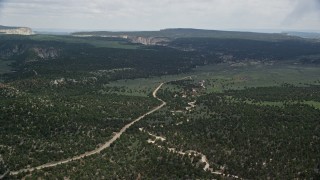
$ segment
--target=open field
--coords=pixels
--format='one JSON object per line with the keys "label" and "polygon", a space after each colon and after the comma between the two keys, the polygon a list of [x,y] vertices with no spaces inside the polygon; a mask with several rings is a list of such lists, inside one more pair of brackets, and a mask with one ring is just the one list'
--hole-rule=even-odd
{"label": "open field", "polygon": [[[204,85],[206,86],[206,92],[221,92],[225,90],[236,89],[243,89],[247,87],[258,87],[279,86],[285,83],[300,86],[307,84],[320,84],[320,66],[302,65],[289,65],[285,64],[267,65],[256,65],[237,67],[224,63],[226,64],[211,65],[194,68],[193,72],[182,74],[148,78],[143,78],[131,80],[121,80],[112,82],[105,86],[116,87],[124,87],[131,90],[134,94],[144,96],[149,94],[156,83],[163,81],[169,81],[187,76],[191,76],[195,82],[205,81]],[[131,94],[127,90],[124,94]]]}
{"label": "open field", "polygon": [[8,40],[18,40],[27,41],[32,42],[30,41],[39,42],[53,42],[51,43],[57,42],[61,43],[61,42],[65,43],[78,44],[88,44],[98,48],[105,48],[124,49],[136,49],[140,47],[140,45],[138,44],[133,44],[124,39],[119,38],[97,37],[77,37],[73,36],[53,35],[41,35],[43,34],[27,36],[7,35],[1,35],[0,33],[0,37],[3,41]]}
{"label": "open field", "polygon": [[56,41],[69,43],[73,43],[88,44],[98,47],[111,48],[130,49],[135,49],[139,47],[139,45],[130,44],[124,40],[117,39],[117,41],[114,39],[110,38],[106,38],[98,37],[100,38],[88,37],[80,37],[66,36],[46,35],[36,35],[29,37],[33,40],[44,41]]}

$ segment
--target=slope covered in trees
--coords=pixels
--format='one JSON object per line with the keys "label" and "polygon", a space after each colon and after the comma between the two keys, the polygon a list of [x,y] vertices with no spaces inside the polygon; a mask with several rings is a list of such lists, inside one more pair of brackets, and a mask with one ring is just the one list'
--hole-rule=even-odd
{"label": "slope covered in trees", "polygon": [[[319,62],[319,43],[296,39],[272,41],[228,38],[207,38],[191,37],[177,38],[165,46],[146,46],[133,44],[126,40],[117,38],[95,37],[34,36],[26,37],[2,35],[0,43],[0,61],[5,63],[5,72],[12,71],[1,75],[0,92],[0,174],[13,170],[17,170],[71,157],[93,149],[109,138],[122,127],[159,104],[151,95],[151,91],[161,82],[172,81],[166,84],[159,92],[159,96],[168,103],[166,107],[136,124],[108,149],[94,156],[56,167],[9,177],[13,178],[53,178],[90,179],[135,178],[192,179],[199,178],[210,179],[224,176],[259,179],[276,178],[286,179],[319,177],[315,168],[319,163],[319,102],[319,81],[298,82],[294,85],[286,83],[286,79],[281,78],[282,83],[267,84],[263,74],[247,76],[245,71],[251,69],[259,70],[265,68],[261,73],[267,73],[278,66],[275,77],[280,70],[291,75],[287,68],[299,67],[305,71],[297,70],[295,77],[308,75],[306,71],[311,71],[313,81],[318,78],[316,69]],[[202,73],[196,67],[208,65],[216,68]],[[171,81],[192,75],[190,80]],[[130,86],[131,79],[140,84]],[[250,88],[241,85],[251,81]],[[123,82],[121,86],[116,86],[119,80]],[[231,76],[223,76],[227,70]],[[313,64],[311,68],[302,64]]]}

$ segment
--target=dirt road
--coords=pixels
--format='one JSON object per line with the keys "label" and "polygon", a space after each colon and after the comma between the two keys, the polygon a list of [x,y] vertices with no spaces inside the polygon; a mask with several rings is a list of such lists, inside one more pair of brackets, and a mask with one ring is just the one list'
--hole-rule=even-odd
{"label": "dirt road", "polygon": [[134,124],[142,119],[146,116],[151,114],[157,111],[167,104],[166,103],[166,102],[156,96],[159,89],[163,86],[164,83],[161,83],[153,92],[153,97],[157,99],[161,102],[161,104],[150,111],[137,118],[133,121],[130,123],[126,125],[117,133],[109,140],[106,142],[101,146],[96,149],[93,150],[80,155],[63,160],[55,162],[53,162],[45,164],[35,167],[23,169],[16,171],[12,171],[11,170],[10,175],[16,175],[20,173],[27,172],[31,172],[36,170],[40,170],[45,168],[54,167],[63,164],[69,163],[69,162],[81,159],[85,157],[91,156],[95,154],[97,154],[109,147],[114,142],[129,128]]}

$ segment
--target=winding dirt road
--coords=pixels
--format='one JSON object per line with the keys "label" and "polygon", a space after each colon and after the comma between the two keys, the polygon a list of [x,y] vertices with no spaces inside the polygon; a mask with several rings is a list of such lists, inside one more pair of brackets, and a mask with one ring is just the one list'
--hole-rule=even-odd
{"label": "winding dirt road", "polygon": [[45,168],[54,167],[63,164],[70,163],[68,162],[79,160],[86,157],[94,155],[99,153],[107,148],[109,148],[111,144],[117,140],[124,132],[134,124],[142,119],[146,116],[151,114],[157,111],[167,104],[166,103],[166,102],[161,99],[157,97],[157,93],[160,88],[165,84],[161,83],[153,92],[153,97],[160,101],[162,103],[161,104],[150,111],[144,114],[125,126],[109,140],[106,142],[101,146],[96,149],[74,157],[59,161],[45,164],[35,167],[23,169],[16,171],[12,171],[11,170],[10,175],[16,175],[25,172],[31,172],[36,170],[40,170]]}

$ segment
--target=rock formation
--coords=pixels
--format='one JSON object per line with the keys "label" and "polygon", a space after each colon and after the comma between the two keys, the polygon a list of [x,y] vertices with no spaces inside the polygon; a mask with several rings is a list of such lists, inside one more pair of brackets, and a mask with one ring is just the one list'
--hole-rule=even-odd
{"label": "rock formation", "polygon": [[10,27],[0,26],[0,34],[9,34],[24,35],[32,35],[33,33],[33,32],[31,28],[23,27]]}
{"label": "rock formation", "polygon": [[170,41],[168,38],[154,37],[149,37],[133,36],[128,36],[128,40],[129,39],[134,43],[138,43],[146,45],[164,45]]}

